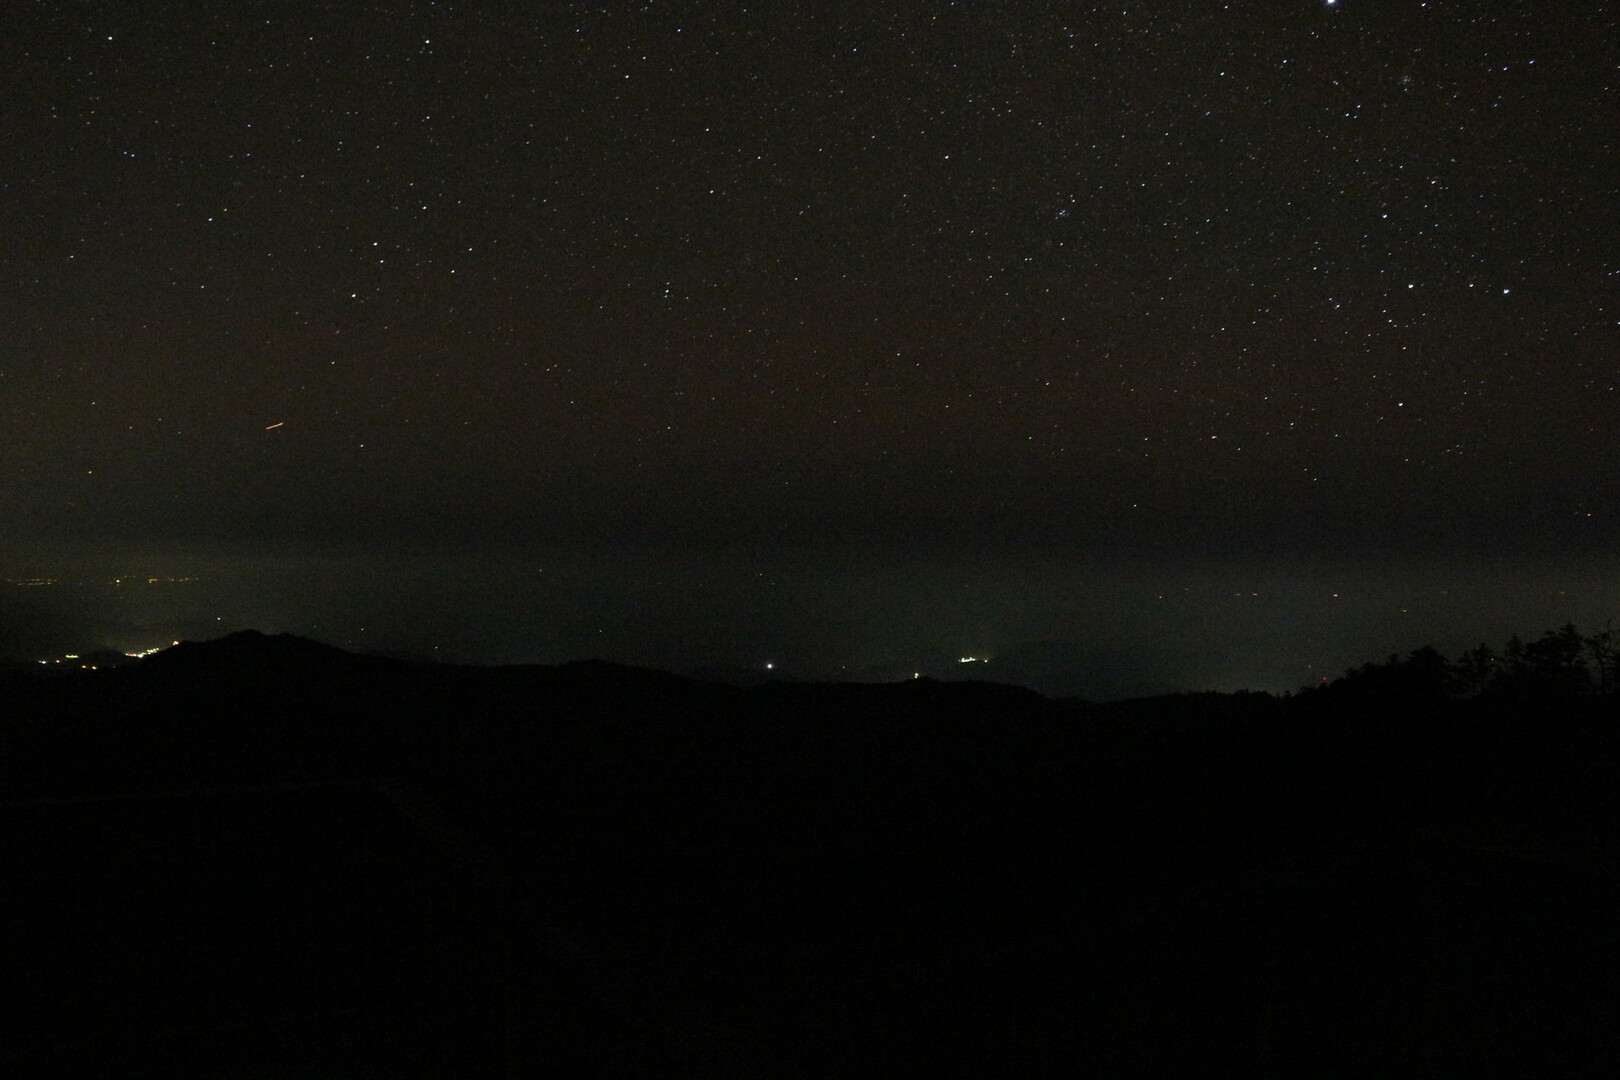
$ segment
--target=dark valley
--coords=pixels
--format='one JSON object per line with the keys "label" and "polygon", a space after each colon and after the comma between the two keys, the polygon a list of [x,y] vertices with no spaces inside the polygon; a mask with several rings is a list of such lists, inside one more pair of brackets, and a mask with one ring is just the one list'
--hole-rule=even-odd
{"label": "dark valley", "polygon": [[3,894],[6,1072],[126,1076],[603,1076],[1184,1075],[1226,1069],[1260,1075],[1595,1075],[1614,1062],[1617,704],[1604,652],[1569,631],[1452,661],[1423,649],[1296,695],[1184,695],[1096,705],[983,682],[717,684],[604,663],[478,669],[357,655],[295,637],[248,633],[178,646],[113,670],[8,674],[0,684],[0,780],[10,882]]}

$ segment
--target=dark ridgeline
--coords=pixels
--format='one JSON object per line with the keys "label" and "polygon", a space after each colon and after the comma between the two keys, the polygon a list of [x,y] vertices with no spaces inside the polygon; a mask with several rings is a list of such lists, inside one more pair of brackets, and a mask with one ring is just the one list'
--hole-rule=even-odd
{"label": "dark ridgeline", "polygon": [[509,1076],[1279,1075],[1582,1075],[1615,1063],[1617,713],[1609,639],[1582,639],[1572,629],[1495,654],[1482,646],[1453,662],[1425,649],[1298,695],[1185,695],[1097,706],[986,683],[720,685],[603,663],[480,669],[358,656],[293,637],[249,633],[178,647],[116,671],[0,680],[0,763],[9,881],[0,900],[7,988],[0,1065],[8,1075]]}

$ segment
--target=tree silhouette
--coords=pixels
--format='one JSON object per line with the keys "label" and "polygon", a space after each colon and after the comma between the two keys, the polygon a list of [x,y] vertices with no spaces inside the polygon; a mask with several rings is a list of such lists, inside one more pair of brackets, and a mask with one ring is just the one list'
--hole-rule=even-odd
{"label": "tree silhouette", "polygon": [[1451,678],[1451,668],[1444,656],[1431,646],[1422,646],[1403,657],[1393,653],[1382,663],[1368,663],[1351,670],[1329,685],[1328,689],[1332,694],[1374,702],[1397,701],[1410,704],[1432,703],[1446,698]]}
{"label": "tree silhouette", "polygon": [[1596,688],[1599,693],[1610,694],[1617,690],[1617,668],[1620,664],[1620,648],[1616,642],[1611,621],[1602,631],[1585,639],[1585,644],[1595,670]]}
{"label": "tree silhouette", "polygon": [[1431,646],[1420,647],[1406,655],[1392,654],[1383,662],[1359,665],[1320,689],[1343,698],[1422,704],[1444,699],[1494,699],[1528,701],[1562,700],[1613,694],[1620,690],[1620,643],[1611,626],[1594,635],[1584,636],[1571,622],[1528,643],[1516,635],[1508,640],[1500,654],[1484,641],[1451,661]]}
{"label": "tree silhouette", "polygon": [[1488,644],[1482,642],[1474,648],[1463,652],[1451,666],[1449,682],[1453,692],[1463,697],[1477,697],[1486,692],[1490,684],[1501,669],[1502,659]]}
{"label": "tree silhouette", "polygon": [[1495,686],[1515,698],[1573,697],[1592,693],[1596,686],[1585,660],[1589,643],[1570,622],[1557,631],[1548,631],[1535,641],[1526,643],[1516,636],[1508,641],[1505,651],[1506,670]]}

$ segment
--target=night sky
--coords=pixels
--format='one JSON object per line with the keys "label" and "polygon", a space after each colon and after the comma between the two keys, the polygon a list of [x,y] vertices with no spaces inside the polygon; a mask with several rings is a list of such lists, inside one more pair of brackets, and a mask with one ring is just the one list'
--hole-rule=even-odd
{"label": "night sky", "polygon": [[1111,695],[1177,687],[1286,689],[1425,642],[1452,649],[1620,615],[1620,157],[1620,26],[1609,4],[1387,0],[1131,4],[989,3],[55,3],[10,3],[0,19],[0,604],[0,654],[93,639],[127,649],[247,627],[463,660],[552,662],[594,656],[680,669],[764,666],[819,676],[897,676],[971,655],[1020,661],[1051,690]]}

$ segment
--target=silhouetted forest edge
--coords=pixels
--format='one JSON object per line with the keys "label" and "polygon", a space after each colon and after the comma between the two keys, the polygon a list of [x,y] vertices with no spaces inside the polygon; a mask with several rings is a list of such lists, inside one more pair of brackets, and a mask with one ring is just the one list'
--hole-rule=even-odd
{"label": "silhouetted forest edge", "polygon": [[264,1073],[659,1076],[764,1075],[1183,1075],[1225,1066],[1289,1075],[1600,1073],[1614,1062],[1619,713],[1613,637],[1568,628],[1451,658],[1420,648],[1290,695],[1206,693],[1093,704],[987,682],[792,683],[733,686],[605,663],[479,668],[358,655],[296,637],[243,632],[100,671],[0,676],[0,794],[21,887],[3,900],[13,978],[1,1059],[20,1069],[118,1058],[122,1075],[210,1075],[251,1062]]}

